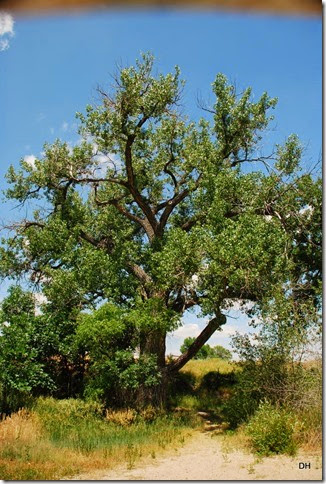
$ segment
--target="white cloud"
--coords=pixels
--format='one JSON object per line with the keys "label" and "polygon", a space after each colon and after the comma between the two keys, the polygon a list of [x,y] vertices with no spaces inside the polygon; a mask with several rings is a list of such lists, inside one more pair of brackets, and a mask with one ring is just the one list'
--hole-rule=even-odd
{"label": "white cloud", "polygon": [[9,14],[4,12],[0,12],[0,51],[8,50],[9,46],[9,38],[13,36],[14,34],[14,22],[13,17]]}
{"label": "white cloud", "polygon": [[109,161],[109,157],[107,155],[103,154],[96,154],[93,156],[93,160],[97,162],[100,166],[101,165],[108,162]]}
{"label": "white cloud", "polygon": [[35,314],[36,316],[42,314],[41,307],[44,304],[48,303],[48,299],[46,297],[43,293],[34,293],[35,309]]}
{"label": "white cloud", "polygon": [[235,300],[231,299],[225,299],[224,302],[224,310],[231,311],[237,311],[244,312],[250,310],[254,306],[253,302],[249,300],[239,299]]}
{"label": "white cloud", "polygon": [[117,172],[121,170],[122,165],[121,160],[117,154],[113,153],[109,153],[107,154],[96,151],[99,149],[95,143],[93,145],[93,161],[95,161],[97,166],[96,168],[96,172],[98,176],[105,176],[108,166]]}
{"label": "white cloud", "polygon": [[187,337],[196,337],[200,333],[200,329],[198,324],[194,323],[189,323],[191,324],[186,324],[180,327],[175,331],[172,334],[173,337],[181,338],[183,339]]}
{"label": "white cloud", "polygon": [[65,121],[64,121],[61,126],[61,129],[65,132],[68,130],[69,126],[69,124]]}
{"label": "white cloud", "polygon": [[10,14],[4,12],[0,12],[0,35],[10,34],[13,35],[13,27],[14,23],[13,18]]}
{"label": "white cloud", "polygon": [[9,40],[7,39],[0,39],[0,51],[4,51],[8,49],[9,47]]}
{"label": "white cloud", "polygon": [[24,161],[34,169],[35,167],[35,163],[36,157],[32,154],[30,155],[25,155],[24,160]]}
{"label": "white cloud", "polygon": [[244,333],[239,327],[231,325],[226,324],[226,325],[222,327],[222,330],[216,333],[216,336],[227,337],[233,336],[237,333],[244,334]]}

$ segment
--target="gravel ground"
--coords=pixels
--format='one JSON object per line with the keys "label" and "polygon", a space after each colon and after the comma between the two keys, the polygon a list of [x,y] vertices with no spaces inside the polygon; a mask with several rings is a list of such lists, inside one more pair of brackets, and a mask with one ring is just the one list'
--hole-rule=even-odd
{"label": "gravel ground", "polygon": [[[144,480],[148,481],[159,480],[291,480],[322,480],[322,469],[321,456],[317,455],[308,456],[299,453],[296,457],[278,456],[259,459],[254,455],[240,451],[225,452],[222,447],[221,439],[214,437],[207,432],[203,433],[198,432],[182,447],[176,450],[166,452],[163,457],[141,459],[133,469],[127,469],[126,464],[110,470],[102,470],[74,477],[72,480]],[[310,468],[300,469],[299,463],[310,463]]]}

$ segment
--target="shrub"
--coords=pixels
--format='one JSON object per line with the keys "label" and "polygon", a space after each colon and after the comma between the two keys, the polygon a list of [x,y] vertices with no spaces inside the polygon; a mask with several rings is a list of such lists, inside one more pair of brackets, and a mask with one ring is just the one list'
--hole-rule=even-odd
{"label": "shrub", "polygon": [[174,374],[172,378],[170,379],[169,384],[169,388],[168,395],[171,396],[188,394],[192,394],[194,390],[196,379],[192,373],[188,372],[179,372]]}
{"label": "shrub", "polygon": [[272,406],[269,402],[265,401],[259,405],[258,410],[247,425],[246,432],[251,439],[252,446],[258,454],[265,455],[285,453],[291,455],[295,454],[297,447],[295,439],[295,432],[297,424],[294,416],[284,409],[282,409]]}
{"label": "shrub", "polygon": [[259,402],[264,398],[264,393],[259,380],[252,373],[248,367],[243,367],[241,371],[236,374],[236,382],[232,390],[231,397],[223,404],[222,411],[225,418],[233,429],[237,427],[240,424],[249,420],[252,415],[256,412],[259,406]]}
{"label": "shrub", "polygon": [[236,381],[236,376],[234,371],[229,373],[223,374],[218,371],[211,371],[204,375],[201,383],[201,387],[210,390],[216,390],[221,387],[233,385]]}

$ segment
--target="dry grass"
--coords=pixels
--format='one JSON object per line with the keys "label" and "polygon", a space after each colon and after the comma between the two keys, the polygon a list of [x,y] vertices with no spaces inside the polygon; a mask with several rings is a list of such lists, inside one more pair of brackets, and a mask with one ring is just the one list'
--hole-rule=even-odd
{"label": "dry grass", "polygon": [[[45,416],[43,407],[41,412],[35,411],[30,412],[22,410],[0,422],[0,479],[7,480],[54,480],[92,471],[96,469],[108,469],[124,462],[128,468],[132,468],[136,461],[143,456],[152,456],[171,446],[179,445],[183,443],[186,436],[192,433],[191,428],[181,421],[159,417],[151,423],[147,423],[140,415],[138,423],[130,423],[131,412],[115,412],[111,417],[108,413],[105,419],[96,418],[92,415],[85,415],[79,425],[69,413],[66,405],[62,405],[67,413],[65,418],[60,410],[55,418],[54,410],[58,402],[48,398],[49,413]],[[46,419],[50,418],[51,412],[53,418],[51,423]],[[91,444],[90,450],[87,449],[88,439]],[[46,399],[40,405],[46,405]],[[72,401],[72,406],[75,410],[75,406]]]}
{"label": "dry grass", "polygon": [[310,407],[307,411],[307,409],[298,413],[297,417],[301,424],[301,428],[297,438],[300,444],[300,448],[304,451],[310,453],[318,453],[321,451],[323,442],[322,427],[322,402],[320,398],[320,401],[315,401],[315,405]]}
{"label": "dry grass", "polygon": [[230,362],[217,358],[211,358],[213,359],[201,360],[190,360],[184,367],[181,371],[181,373],[191,373],[197,380],[201,380],[207,373],[212,372],[218,372],[222,374],[226,374],[236,370],[237,366],[236,362]]}
{"label": "dry grass", "polygon": [[39,418],[36,414],[25,410],[22,410],[17,413],[7,418],[0,423],[0,478],[6,480],[26,480],[55,479],[65,474],[73,473],[84,461],[81,455],[71,451],[63,451],[55,448],[43,434]]}
{"label": "dry grass", "polygon": [[231,453],[240,450],[246,453],[252,453],[252,448],[250,439],[246,433],[244,425],[238,427],[236,431],[228,431],[222,435],[217,435],[220,439],[222,447],[223,452],[227,453]]}

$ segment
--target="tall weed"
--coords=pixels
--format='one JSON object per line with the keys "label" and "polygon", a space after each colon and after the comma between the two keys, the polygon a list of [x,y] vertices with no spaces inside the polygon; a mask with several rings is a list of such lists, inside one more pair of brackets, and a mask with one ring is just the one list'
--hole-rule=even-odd
{"label": "tall weed", "polygon": [[167,447],[180,441],[189,431],[191,424],[186,416],[158,415],[150,408],[144,410],[130,421],[131,411],[107,413],[103,415],[103,408],[96,403],[77,400],[55,400],[51,398],[41,398],[32,411],[21,411],[7,418],[0,423],[0,478],[10,480],[50,480],[72,475],[94,469],[109,468],[124,461],[129,468],[143,455],[152,455]]}

